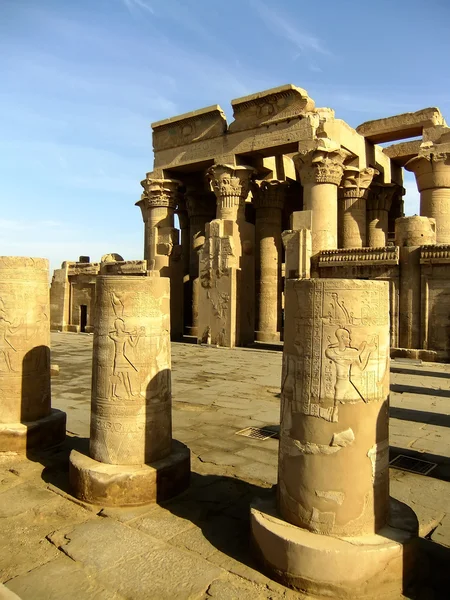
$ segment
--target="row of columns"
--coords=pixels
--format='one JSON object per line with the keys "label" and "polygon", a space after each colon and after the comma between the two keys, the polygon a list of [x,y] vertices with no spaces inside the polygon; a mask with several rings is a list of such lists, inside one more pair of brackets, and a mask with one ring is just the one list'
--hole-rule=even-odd
{"label": "row of columns", "polygon": [[[185,321],[191,321],[191,335],[198,336],[199,260],[199,251],[205,240],[205,225],[215,218],[235,223],[234,252],[238,262],[245,262],[248,255],[255,255],[256,317],[256,340],[269,342],[279,340],[281,325],[281,250],[282,212],[288,186],[286,182],[273,179],[254,182],[255,170],[248,166],[216,164],[207,170],[205,186],[193,180],[157,179],[148,174],[142,184],[144,191],[139,202],[145,226],[145,257],[150,268],[171,279],[171,314],[183,315],[182,296],[188,300],[184,303]],[[330,139],[318,139],[315,149],[297,153],[293,158],[303,189],[303,209],[312,211],[312,256],[325,249],[371,247],[382,247],[387,244],[389,213],[393,204],[400,202],[405,189],[396,184],[374,181],[379,171],[370,167],[362,169],[344,164],[350,155]],[[405,167],[415,173],[421,197],[421,216],[436,218],[436,243],[450,243],[450,152],[413,158]],[[255,231],[245,220],[245,204],[251,188],[255,211]],[[172,331],[181,336],[183,332],[183,316],[177,323],[172,322]],[[175,212],[179,217],[181,238],[174,224]],[[179,192],[182,186],[186,189],[183,197]]]}

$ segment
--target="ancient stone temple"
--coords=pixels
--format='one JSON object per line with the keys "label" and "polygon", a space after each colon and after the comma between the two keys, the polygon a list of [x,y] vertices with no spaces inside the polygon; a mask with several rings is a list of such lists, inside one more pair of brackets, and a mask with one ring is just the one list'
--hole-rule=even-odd
{"label": "ancient stone temple", "polygon": [[90,442],[89,457],[75,450],[70,455],[70,479],[75,495],[85,501],[103,505],[136,505],[163,500],[183,490],[189,484],[190,468],[190,451],[182,444],[172,440],[171,409],[171,369],[169,303],[169,280],[153,273],[153,276],[134,278],[121,275],[99,275],[96,284]]}
{"label": "ancient stone temple", "polygon": [[388,436],[389,359],[389,291],[387,282],[337,279],[288,279],[286,289],[286,330],[283,356],[281,417],[277,496],[276,502],[258,501],[252,509],[252,534],[255,548],[268,569],[285,584],[313,595],[337,598],[398,598],[413,576],[417,522],[413,512],[405,505],[389,499],[389,441]]}
{"label": "ancient stone temple", "polygon": [[[389,281],[391,326],[390,345],[404,355],[443,358],[450,356],[450,338],[444,305],[449,293],[450,244],[450,131],[438,109],[432,108],[365,123],[354,129],[340,119],[328,108],[317,108],[306,91],[290,84],[231,101],[234,120],[228,124],[221,108],[216,105],[153,124],[154,167],[142,183],[144,190],[139,204],[144,220],[145,237],[144,254],[149,269],[170,277],[172,294],[171,314],[175,337],[187,332],[202,341],[223,346],[244,345],[255,341],[272,342],[283,338],[284,275],[286,267],[281,233],[309,229],[311,239],[309,255],[302,258],[306,271],[316,277],[375,279]],[[415,173],[421,196],[421,223],[427,232],[414,251],[414,275],[402,247],[413,247],[400,231],[396,232],[396,219],[403,217],[403,167]],[[408,321],[400,317],[402,291],[407,286],[417,309]],[[383,147],[377,144],[421,137]],[[180,230],[176,229],[174,215],[178,215]],[[296,223],[290,223],[293,213],[298,214]]]}
{"label": "ancient stone temple", "polygon": [[61,443],[65,438],[66,415],[61,411],[51,409],[50,366],[50,316],[48,278],[48,260],[40,258],[0,256],[0,451],[25,452],[33,448],[43,448]]}

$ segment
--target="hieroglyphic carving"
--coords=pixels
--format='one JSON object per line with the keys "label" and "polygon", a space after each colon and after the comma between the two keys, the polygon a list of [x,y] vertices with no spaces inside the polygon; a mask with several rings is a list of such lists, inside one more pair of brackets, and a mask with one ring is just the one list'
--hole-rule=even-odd
{"label": "hieroglyphic carving", "polygon": [[49,353],[50,341],[48,271],[48,260],[24,257],[0,257],[0,398],[2,398],[0,410],[0,422],[11,423],[34,421],[48,416],[50,412],[50,370]]}
{"label": "hieroglyphic carving", "polygon": [[[283,356],[279,468],[279,509],[283,517],[293,524],[321,534],[356,535],[374,531],[375,523],[387,513],[387,487],[386,454],[387,442],[389,350],[388,284],[384,282],[350,280],[314,279],[301,281],[288,280],[286,290],[285,344]],[[354,476],[358,478],[358,485],[352,484]],[[382,504],[375,512],[375,502]],[[373,485],[379,490],[374,494]]]}
{"label": "hieroglyphic carving", "polygon": [[171,434],[171,406],[169,323],[169,281],[165,278],[132,278],[124,276],[99,276],[96,289],[97,321],[94,331],[94,346],[91,427],[91,457],[97,460],[113,464],[140,464],[161,458],[170,452]]}

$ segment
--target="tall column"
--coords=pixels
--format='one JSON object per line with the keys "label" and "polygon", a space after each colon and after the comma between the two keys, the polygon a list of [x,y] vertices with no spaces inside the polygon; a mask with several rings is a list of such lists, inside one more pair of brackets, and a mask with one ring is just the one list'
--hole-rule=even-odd
{"label": "tall column", "polygon": [[169,279],[155,275],[142,277],[99,275],[96,282],[96,308],[93,350],[90,457],[73,450],[70,459],[70,480],[76,496],[84,501],[107,505],[133,505],[154,502],[179,492],[187,485],[189,477],[189,451],[184,445],[172,445],[171,402],[171,380]]}
{"label": "tall column", "polygon": [[405,168],[415,174],[417,184],[420,194],[420,215],[425,217],[434,218],[436,222],[436,244],[450,244],[450,144],[445,144],[447,150],[443,151],[438,145],[423,149],[419,155],[406,163]]}
{"label": "tall column", "polygon": [[375,183],[370,187],[367,205],[367,228],[368,246],[373,248],[386,246],[388,240],[389,222],[389,212],[392,205],[392,201],[398,187],[394,184]]}
{"label": "tall column", "polygon": [[273,180],[265,180],[257,183],[253,188],[253,200],[256,211],[255,242],[256,248],[255,256],[256,262],[255,268],[256,272],[256,340],[263,342],[280,341],[281,321],[281,253],[282,213],[287,185],[285,181]]}
{"label": "tall column", "polygon": [[336,249],[338,241],[337,234],[338,210],[337,201],[338,188],[343,175],[343,162],[346,155],[338,145],[327,139],[320,139],[316,148],[305,152],[301,152],[292,158],[299,173],[303,189],[303,198],[304,210],[312,210],[312,250],[313,256],[324,249]]}
{"label": "tall column", "polygon": [[412,349],[419,349],[421,345],[420,331],[421,327],[421,280],[420,257],[420,245],[436,244],[436,227],[435,220],[420,216],[413,216],[396,219],[395,244],[400,247],[399,265],[400,277],[399,310],[399,343],[401,348]]}
{"label": "tall column", "polygon": [[344,173],[339,192],[339,222],[338,231],[340,239],[339,247],[344,248],[355,248],[366,247],[366,205],[368,190],[373,178],[379,172],[374,169],[369,167],[361,170],[355,167],[346,167]]}
{"label": "tall column", "polygon": [[189,220],[186,204],[186,200],[184,195],[179,194],[176,212],[178,218],[180,229],[180,244],[181,260],[183,296],[183,333],[185,332],[187,326],[191,321],[191,287],[189,279],[190,249]]}
{"label": "tall column", "polygon": [[40,258],[0,256],[0,452],[25,452],[33,447],[40,448],[55,445],[64,441],[65,435],[66,414],[51,408],[50,371],[50,315],[48,273],[48,260]]}
{"label": "tall column", "polygon": [[[311,279],[307,280],[286,280],[286,314],[281,391],[281,412],[277,499],[254,502],[251,520],[253,541],[268,569],[285,584],[317,597],[351,598],[398,597],[411,573],[410,554],[415,546],[406,546],[417,534],[388,527],[389,501],[389,451],[388,428],[389,368],[389,287],[387,282],[344,279]],[[395,515],[399,523],[412,515],[399,502]]]}
{"label": "tall column", "polygon": [[207,227],[205,244],[202,249],[200,260],[201,297],[199,305],[199,338],[221,346],[245,345],[254,341],[254,226],[245,221],[245,201],[248,195],[251,177],[255,171],[252,167],[216,164],[208,170],[207,175],[217,200],[216,218]]}
{"label": "tall column", "polygon": [[181,247],[179,243],[179,234],[174,225],[174,216],[179,197],[180,181],[172,179],[154,179],[149,172],[146,179],[141,182],[144,192],[136,205],[140,207],[145,225],[145,234],[146,234],[144,255],[147,261],[147,267],[149,271],[158,271],[162,277],[170,278],[171,326],[171,334],[173,339],[180,339],[183,334],[183,269]]}
{"label": "tall column", "polygon": [[193,337],[198,335],[198,319],[200,286],[199,275],[199,253],[205,241],[205,234],[206,224],[214,219],[216,210],[216,202],[215,195],[211,192],[207,192],[202,189],[187,185],[186,202],[189,219],[190,251],[189,274],[192,306],[191,311],[191,324],[190,333]]}

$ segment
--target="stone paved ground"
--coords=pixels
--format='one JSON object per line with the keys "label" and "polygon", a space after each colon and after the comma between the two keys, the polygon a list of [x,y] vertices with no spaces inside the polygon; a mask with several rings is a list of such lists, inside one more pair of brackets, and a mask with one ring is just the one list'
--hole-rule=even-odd
{"label": "stone paved ground", "polygon": [[[249,426],[266,426],[276,431],[279,421],[281,352],[244,349],[226,350],[186,344],[173,344],[173,408],[174,436],[192,448],[192,482],[189,491],[163,505],[126,509],[107,509],[76,502],[68,489],[67,456],[71,447],[86,450],[89,431],[91,349],[92,335],[53,334],[52,361],[60,365],[60,375],[53,380],[53,406],[68,413],[68,437],[66,447],[26,458],[9,455],[0,456],[0,580],[24,600],[160,600],[169,599],[228,600],[302,598],[299,594],[287,590],[262,574],[254,562],[249,547],[249,504],[252,498],[268,494],[276,481],[277,439],[260,441],[236,435],[236,431]],[[448,571],[443,565],[450,564],[450,365],[422,365],[392,361],[391,430],[392,457],[399,453],[429,460],[438,464],[428,477],[391,469],[391,495],[410,504],[419,517],[425,584],[410,597],[431,600],[447,597]]]}

